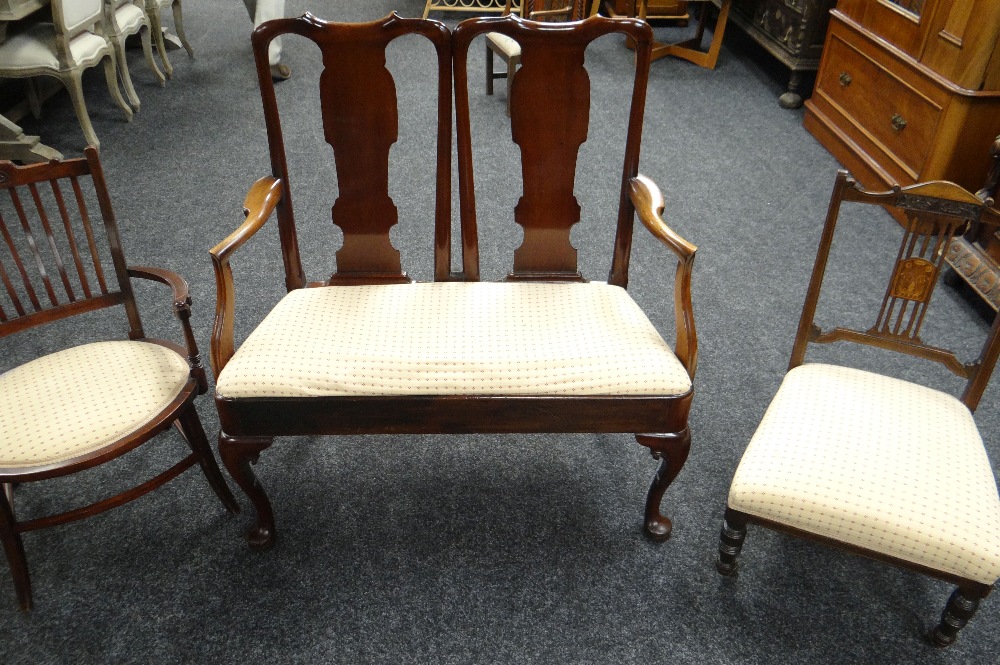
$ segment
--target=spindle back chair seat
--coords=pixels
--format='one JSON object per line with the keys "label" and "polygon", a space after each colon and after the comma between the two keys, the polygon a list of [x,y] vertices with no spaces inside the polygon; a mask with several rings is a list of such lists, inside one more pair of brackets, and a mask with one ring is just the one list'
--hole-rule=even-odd
{"label": "spindle back chair seat", "polygon": [[[273,506],[251,466],[278,435],[443,433],[632,432],[662,463],[647,496],[645,528],[652,538],[666,539],[672,522],[660,513],[661,497],[685,461],[690,444],[688,424],[697,347],[689,283],[695,248],[664,224],[660,191],[637,172],[651,33],[644,22],[599,17],[568,24],[540,24],[511,16],[469,19],[451,31],[438,21],[391,16],[364,25],[330,23],[311,16],[267,22],[254,31],[253,42],[274,174],[256,181],[245,200],[246,221],[212,250],[219,295],[211,351],[221,425],[219,456],[256,508],[257,520],[247,535],[251,547],[266,548],[276,542]],[[471,40],[490,31],[517,38],[524,50],[524,67],[516,78],[511,117],[512,138],[520,148],[524,193],[512,215],[525,232],[508,277],[502,282],[481,282],[466,61]],[[319,45],[326,68],[319,79],[325,138],[334,150],[339,195],[331,213],[344,235],[332,278],[308,283],[301,263],[281,126],[266,54],[270,39],[292,32]],[[586,138],[590,112],[589,81],[582,54],[590,41],[611,33],[629,34],[639,44],[622,172],[608,171],[619,206],[611,272],[607,283],[587,282],[580,274],[569,233],[582,214],[573,192],[578,150]],[[399,214],[389,195],[389,154],[398,132],[395,83],[386,65],[386,48],[401,35],[421,35],[434,45],[437,61],[437,139],[433,282],[413,282],[402,268],[400,254],[389,238]],[[235,288],[231,263],[237,251],[272,217],[276,213],[288,292],[238,349],[234,347]],[[675,255],[676,355],[625,290],[636,209],[644,226]],[[451,265],[452,80],[455,90],[459,182],[461,266]]]}
{"label": "spindle back chair seat", "polygon": [[[208,386],[191,326],[188,286],[178,274],[161,268],[127,265],[96,149],[87,148],[86,157],[21,167],[0,161],[0,282],[0,339],[14,334],[46,336],[48,324],[107,308],[123,307],[129,339],[85,343],[36,358],[0,374],[0,479],[0,533],[21,609],[31,609],[32,592],[21,534],[81,519],[111,509],[152,491],[198,463],[215,493],[231,513],[239,510],[215,460],[193,402]],[[192,453],[155,477],[93,504],[56,514],[20,521],[13,506],[14,485],[61,477],[104,464],[142,445],[172,426],[177,426]],[[131,283],[132,279],[153,280],[172,289],[172,310],[180,322],[185,345],[146,337]]]}
{"label": "spindle back chair seat", "polygon": [[[717,565],[722,575],[735,575],[748,523],[758,524],[900,566],[958,585],[937,626],[928,633],[934,645],[949,645],[1000,576],[1000,501],[992,467],[973,417],[1000,353],[1000,316],[972,360],[962,361],[958,352],[927,340],[964,338],[968,331],[946,321],[930,306],[950,243],[973,223],[1000,229],[1000,212],[952,182],[931,182],[880,193],[867,192],[843,171],[838,174],[793,347],[789,369],[741,459],[730,488]],[[887,243],[882,264],[872,259],[870,269],[845,281],[839,262],[828,269],[836,238],[861,231],[859,219],[898,232],[898,245]],[[913,366],[921,384],[866,370],[873,357],[859,353],[861,346],[880,348]],[[847,312],[832,313],[832,304],[818,311],[822,294],[828,298],[849,283],[851,308],[862,317],[867,294],[875,314],[862,325],[844,325]],[[804,361],[811,344],[841,345],[847,365]],[[933,386],[935,368],[946,368],[965,383],[960,398]],[[820,327],[819,320],[835,317],[842,325]],[[882,206],[907,223],[902,231]],[[850,223],[839,237],[836,228]],[[850,219],[840,219],[849,207]]]}

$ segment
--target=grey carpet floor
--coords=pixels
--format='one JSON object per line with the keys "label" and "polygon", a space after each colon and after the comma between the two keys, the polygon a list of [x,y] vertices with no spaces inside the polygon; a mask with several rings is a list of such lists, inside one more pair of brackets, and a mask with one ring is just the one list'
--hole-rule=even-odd
{"label": "grey carpet floor", "polygon": [[[732,27],[714,72],[668,58],[652,64],[641,167],[664,191],[667,221],[699,247],[693,289],[701,349],[692,420],[692,456],[663,502],[676,526],[671,541],[655,545],[641,536],[642,502],[656,463],[628,435],[354,437],[282,439],[265,452],[257,469],[275,507],[281,541],[268,553],[249,552],[241,537],[249,516],[227,517],[198,472],[190,472],[148,497],[88,521],[25,536],[37,607],[28,615],[17,611],[9,576],[0,573],[0,663],[756,663],[990,663],[1000,647],[1000,601],[988,600],[952,649],[934,650],[919,635],[936,621],[951,588],[944,583],[761,529],[750,530],[738,580],[723,580],[713,567],[720,521],[732,473],[786,366],[816,242],[838,163],[802,128],[802,113],[777,106],[787,75]],[[174,50],[175,79],[158,88],[137,49],[129,52],[132,76],[144,105],[131,124],[112,106],[100,72],[85,77],[87,96],[130,263],[173,267],[191,282],[198,339],[207,352],[215,285],[207,250],[237,226],[248,185],[268,171],[265,134],[248,40],[251,23],[237,0],[186,0],[183,15],[196,58]],[[394,238],[412,275],[427,279],[431,266],[433,81],[429,46],[405,39],[389,53],[402,104],[400,142],[392,153],[393,195],[402,217]],[[314,280],[329,275],[338,241],[328,220],[336,186],[329,153],[317,124],[317,53],[303,40],[287,39],[285,60],[294,76],[279,86],[307,274]],[[577,190],[584,218],[574,235],[586,276],[602,280],[607,272],[622,144],[622,84],[632,57],[617,39],[592,46],[594,117],[581,160]],[[515,151],[505,122],[503,85],[492,99],[482,94],[482,46],[474,45],[472,94],[484,275],[497,278],[506,271],[518,236],[509,211],[517,196]],[[28,515],[82,502],[114,484],[161,468],[184,449],[171,432],[156,443],[100,471],[19,488],[18,507]],[[280,259],[271,227],[238,262],[238,336],[245,335],[281,294]],[[629,288],[669,337],[672,261],[639,231]],[[848,266],[837,282],[848,294],[825,301],[831,313],[851,314],[860,302],[853,279],[877,257],[871,248],[890,233],[861,222],[837,255]],[[289,11],[348,21],[373,20],[389,12],[418,17],[421,0],[289,0]],[[83,142],[66,95],[57,95],[26,129],[71,156],[82,152]],[[984,334],[990,323],[966,292],[943,289],[935,306],[962,329],[960,344]],[[998,390],[991,387],[976,414],[994,464],[1000,459]],[[176,337],[164,292],[140,292],[152,333]],[[39,351],[37,341],[17,335],[3,340],[3,369]],[[56,331],[56,345],[104,332],[104,321]],[[198,407],[210,435],[219,428],[212,401],[205,396]]]}

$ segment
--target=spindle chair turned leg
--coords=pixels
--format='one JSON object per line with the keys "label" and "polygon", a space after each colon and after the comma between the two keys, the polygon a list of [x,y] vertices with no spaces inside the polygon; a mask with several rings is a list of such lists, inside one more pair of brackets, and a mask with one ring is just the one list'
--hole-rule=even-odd
{"label": "spindle chair turned leg", "polygon": [[958,587],[951,595],[942,614],[940,622],[928,635],[930,641],[934,646],[943,647],[948,646],[954,642],[958,633],[976,613],[981,599],[984,594]]}
{"label": "spindle chair turned leg", "polygon": [[252,549],[267,550],[275,544],[275,531],[273,509],[265,491],[252,469],[251,465],[256,463],[261,452],[273,443],[273,437],[232,437],[220,431],[219,438],[219,452],[225,467],[250,500],[256,512],[256,523],[246,534],[247,542]]}
{"label": "spindle chair turned leg", "polygon": [[649,538],[659,542],[667,540],[672,533],[672,521],[660,512],[662,497],[682,468],[689,454],[691,443],[690,429],[685,428],[682,432],[670,434],[635,434],[636,440],[642,445],[649,448],[653,458],[661,461],[648,491],[644,519],[644,531]]}
{"label": "spindle chair turned leg", "polygon": [[727,507],[720,536],[719,557],[716,566],[719,573],[725,576],[736,576],[739,566],[738,557],[741,551],[747,530],[747,520],[745,516]]}
{"label": "spindle chair turned leg", "polygon": [[485,50],[486,61],[485,65],[486,71],[486,95],[494,95],[494,80],[495,76],[494,57],[493,51],[487,46]]}
{"label": "spindle chair turned leg", "polygon": [[0,535],[13,579],[15,590],[21,610],[28,612],[32,606],[32,597],[31,586],[23,544],[20,533],[16,531],[15,526],[16,522],[11,504],[6,490],[9,485],[5,484],[4,491],[0,493]]}
{"label": "spindle chair turned leg", "polygon": [[240,509],[224,478],[212,452],[204,430],[193,404],[183,411],[176,422],[179,430],[195,455],[202,470],[211,487],[226,509],[233,514],[239,513]]}

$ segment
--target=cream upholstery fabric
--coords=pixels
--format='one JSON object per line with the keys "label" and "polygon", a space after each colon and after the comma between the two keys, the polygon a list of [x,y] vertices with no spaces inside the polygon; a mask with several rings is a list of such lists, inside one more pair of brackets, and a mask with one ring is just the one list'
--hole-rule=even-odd
{"label": "cream upholstery fabric", "polygon": [[[33,69],[42,67],[59,71],[60,67],[57,55],[55,33],[51,23],[41,23],[33,25],[24,31],[14,35],[0,45],[0,70],[14,71]],[[104,38],[89,32],[84,32],[70,40],[70,54],[74,62],[81,64],[95,61],[109,48],[108,43]]]}
{"label": "cream upholstery fabric", "polygon": [[63,11],[64,25],[64,30],[70,34],[79,29],[93,23],[100,18],[104,0],[57,0],[62,7]]}
{"label": "cream upholstery fabric", "polygon": [[504,34],[491,32],[487,34],[487,39],[498,47],[503,54],[508,57],[517,56],[521,54],[521,47],[514,39]]}
{"label": "cream upholstery fabric", "polygon": [[173,351],[158,345],[135,341],[113,341],[86,344],[42,357],[0,375],[0,468],[23,468],[60,462],[95,451],[139,429],[169,405],[187,383],[190,373],[186,360]]}
{"label": "cream upholstery fabric", "polygon": [[978,430],[968,409],[953,396],[904,381],[849,368],[808,363],[789,371],[743,456],[730,489],[729,506],[745,513],[991,585],[1000,575],[1000,497]]}
{"label": "cream upholstery fabric", "polygon": [[605,284],[420,283],[404,285],[333,287],[295,290],[284,298],[242,345],[218,377],[217,394],[226,398],[280,396],[442,394],[605,395],[641,394],[669,395],[685,393],[692,386],[688,374],[636,304],[623,289]]}
{"label": "cream upholstery fabric", "polygon": [[114,19],[122,33],[128,35],[134,34],[138,32],[141,26],[147,22],[146,16],[140,8],[132,4],[125,4],[116,9],[114,15]]}

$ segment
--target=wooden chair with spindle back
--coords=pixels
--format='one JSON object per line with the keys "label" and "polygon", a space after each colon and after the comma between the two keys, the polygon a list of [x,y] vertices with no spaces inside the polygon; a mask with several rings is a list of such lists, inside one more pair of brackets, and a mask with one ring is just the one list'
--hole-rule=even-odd
{"label": "wooden chair with spindle back", "polygon": [[[188,286],[178,274],[161,268],[127,265],[96,149],[87,148],[86,157],[21,167],[0,161],[0,282],[0,339],[12,335],[46,335],[46,325],[109,307],[123,307],[128,326],[128,340],[90,342],[37,357],[0,375],[0,483],[0,533],[22,610],[32,606],[31,586],[22,538],[24,533],[89,517],[147,494],[197,463],[227,510],[237,513],[238,507],[220,472],[195,409],[194,399],[208,388],[191,324]],[[156,477],[95,503],[58,514],[21,520],[13,506],[14,486],[69,475],[109,462],[145,443],[172,426],[176,425],[192,452]],[[172,308],[181,325],[185,345],[146,337],[130,280],[151,280],[172,288]]]}
{"label": "wooden chair with spindle back", "polygon": [[[211,251],[219,291],[211,354],[221,426],[219,446],[224,464],[253,503],[258,517],[247,535],[251,547],[266,548],[276,542],[273,506],[251,466],[278,436],[378,433],[631,433],[662,462],[646,497],[645,530],[653,539],[667,539],[672,522],[659,511],[662,496],[685,462],[690,445],[688,421],[698,349],[689,290],[695,247],[673,232],[660,217],[663,201],[653,182],[637,174],[652,30],[644,22],[596,17],[577,23],[537,23],[510,16],[466,20],[452,33],[438,21],[391,16],[365,25],[329,23],[310,16],[266,22],[254,31],[253,42],[274,174],[256,181],[245,200],[246,221]],[[506,281],[481,282],[466,60],[471,39],[488,32],[502,33],[521,42],[525,55],[512,100],[512,133],[521,150],[524,196],[512,214],[525,233]],[[319,79],[324,135],[333,149],[339,193],[332,209],[333,222],[344,232],[332,277],[308,282],[300,258],[282,128],[266,54],[270,39],[295,33],[319,45],[326,68]],[[438,108],[436,207],[433,238],[434,282],[414,282],[402,268],[400,253],[389,238],[399,214],[389,195],[390,150],[399,133],[395,81],[386,66],[386,49],[398,37],[421,34],[436,47]],[[582,212],[573,192],[577,157],[590,121],[590,89],[583,53],[593,39],[622,32],[638,42],[623,168],[607,170],[618,209],[609,283],[589,282],[580,275],[569,237]],[[276,214],[288,292],[237,350],[234,340],[236,294],[232,268],[236,253]],[[673,308],[676,315],[676,354],[625,290],[635,214],[676,260]],[[451,193],[452,83],[453,46],[461,211],[461,265],[452,265]]]}
{"label": "wooden chair with spindle back", "polygon": [[[929,326],[935,312],[929,308],[950,242],[974,223],[1000,228],[1000,214],[985,201],[950,182],[922,183],[884,193],[867,192],[842,170],[837,177],[798,328],[787,374],[745,451],[730,488],[717,565],[722,575],[735,575],[748,523],[758,524],[910,569],[957,585],[938,625],[928,634],[934,645],[949,645],[1000,576],[1000,504],[994,474],[973,417],[1000,353],[1000,316],[972,360],[962,361],[957,353],[923,339],[927,336],[961,338],[953,322]],[[853,222],[845,231],[861,232],[859,218],[872,225],[883,224],[902,237],[884,251],[885,265],[875,263],[848,281],[829,278],[823,287],[837,227]],[[809,344],[853,343],[903,354],[900,359],[932,361],[912,370],[921,384],[840,364],[804,361]],[[866,292],[876,313],[873,325],[819,328],[817,313],[821,293],[835,293],[834,284],[850,285],[851,309],[858,310]],[[944,377],[935,378],[933,370],[944,366],[965,383],[960,398],[924,383],[945,387]],[[906,222],[904,230],[879,208],[884,206]],[[871,356],[851,353],[850,363],[871,363]],[[839,220],[849,207],[852,219]],[[845,352],[858,351],[858,346],[843,346]]]}

